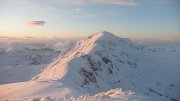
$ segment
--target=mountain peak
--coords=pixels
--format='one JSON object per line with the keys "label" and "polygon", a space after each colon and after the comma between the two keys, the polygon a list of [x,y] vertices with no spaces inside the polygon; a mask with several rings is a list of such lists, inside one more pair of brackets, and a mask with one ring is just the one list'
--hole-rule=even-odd
{"label": "mountain peak", "polygon": [[105,34],[109,34],[113,35],[113,33],[106,31],[102,31],[101,33]]}
{"label": "mountain peak", "polygon": [[106,31],[100,31],[102,32],[94,33],[98,35],[98,34],[109,35],[115,35],[113,33]]}
{"label": "mountain peak", "polygon": [[105,37],[110,36],[116,36],[114,34],[107,31],[101,31],[103,32],[98,32],[91,35],[91,37],[95,36],[99,36],[103,37],[107,36]]}
{"label": "mountain peak", "polygon": [[111,42],[109,43],[119,43],[120,42],[130,44],[128,43],[132,43],[129,39],[125,38],[122,38],[117,36],[110,32],[106,31],[102,31],[102,32],[95,33],[87,38],[90,39],[92,42],[102,44]]}
{"label": "mountain peak", "polygon": [[[97,69],[101,69],[105,66],[102,65],[108,65],[104,67],[108,67],[112,63],[111,57],[115,56],[114,52],[115,53],[117,53],[116,55],[127,54],[131,47],[130,46],[131,42],[130,40],[125,38],[121,38],[109,32],[105,31],[102,32],[96,33],[83,40],[79,41],[72,47],[66,50],[65,52],[61,53],[61,57],[55,61],[50,64],[49,65],[38,77],[37,79],[54,79],[61,80],[65,81],[70,79],[73,80],[77,77],[77,84],[84,82],[82,79],[84,79],[84,77],[79,77],[80,75],[86,75],[86,74],[81,74],[82,71],[83,73],[86,72],[84,69],[89,71],[88,68],[91,70],[94,70],[94,67],[92,66],[95,66],[95,70]],[[122,50],[126,50],[127,53],[118,53],[116,52],[124,51]],[[102,66],[96,67],[99,65],[100,62]],[[91,75],[92,74],[88,74],[87,75]],[[111,71],[112,70],[108,71],[111,72]],[[81,80],[78,79],[81,78]],[[90,71],[93,72],[95,71]],[[81,81],[83,82],[78,82]]]}

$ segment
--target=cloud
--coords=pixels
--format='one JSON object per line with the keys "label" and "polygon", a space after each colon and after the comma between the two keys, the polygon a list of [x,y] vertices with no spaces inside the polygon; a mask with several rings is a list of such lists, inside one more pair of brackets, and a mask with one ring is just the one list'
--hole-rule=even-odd
{"label": "cloud", "polygon": [[143,0],[145,1],[142,0],[138,2],[142,3],[140,4],[149,4],[153,5],[154,4],[165,5],[169,5],[174,4],[172,5],[176,4],[179,4],[180,2],[180,0]]}
{"label": "cloud", "polygon": [[90,4],[88,3],[93,4],[104,4],[119,5],[134,6],[138,5],[137,1],[136,3],[137,0],[57,0],[65,3],[76,4],[77,5]]}
{"label": "cloud", "polygon": [[78,12],[82,11],[82,9],[80,8],[75,8],[75,11]]}
{"label": "cloud", "polygon": [[99,3],[103,4],[107,4],[120,5],[133,6],[135,6],[139,4],[135,1],[137,0],[91,0],[92,3],[96,3],[101,4]]}
{"label": "cloud", "polygon": [[27,24],[31,25],[42,26],[47,22],[43,21],[28,21]]}
{"label": "cloud", "polygon": [[34,39],[38,37],[25,36],[24,37],[24,38],[29,39]]}
{"label": "cloud", "polygon": [[93,3],[100,4],[106,4],[119,5],[134,6],[145,4],[179,4],[180,2],[180,0],[89,0]]}
{"label": "cloud", "polygon": [[180,0],[57,0],[68,4],[84,5],[85,3],[85,5],[88,4],[105,4],[114,5],[129,6],[137,6],[147,4],[178,4],[178,5],[180,4]]}
{"label": "cloud", "polygon": [[66,3],[71,3],[76,5],[80,5],[86,2],[86,0],[56,0],[58,1]]}
{"label": "cloud", "polygon": [[0,39],[8,39],[10,37],[0,36]]}

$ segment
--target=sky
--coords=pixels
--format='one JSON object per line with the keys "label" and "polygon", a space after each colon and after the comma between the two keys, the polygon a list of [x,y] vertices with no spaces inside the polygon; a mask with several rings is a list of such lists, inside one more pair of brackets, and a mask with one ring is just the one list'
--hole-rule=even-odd
{"label": "sky", "polygon": [[66,39],[75,39],[82,38],[94,33],[102,31],[108,31],[116,34],[121,37],[125,37],[133,39],[142,40],[180,40],[180,0],[0,0],[0,37],[58,37]]}

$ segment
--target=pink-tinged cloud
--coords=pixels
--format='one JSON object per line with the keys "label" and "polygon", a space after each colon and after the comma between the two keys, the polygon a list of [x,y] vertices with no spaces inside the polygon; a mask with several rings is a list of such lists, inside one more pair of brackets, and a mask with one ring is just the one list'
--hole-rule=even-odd
{"label": "pink-tinged cloud", "polygon": [[27,24],[32,25],[38,26],[42,26],[47,22],[43,21],[28,21]]}

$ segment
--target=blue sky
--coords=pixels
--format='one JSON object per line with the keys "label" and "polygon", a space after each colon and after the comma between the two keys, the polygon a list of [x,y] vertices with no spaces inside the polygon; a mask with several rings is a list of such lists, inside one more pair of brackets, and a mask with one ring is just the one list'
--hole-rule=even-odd
{"label": "blue sky", "polygon": [[32,36],[36,37],[40,36],[53,37],[55,36],[63,38],[78,38],[87,36],[93,33],[106,30],[116,34],[120,36],[135,39],[144,39],[151,40],[149,39],[160,40],[175,40],[180,39],[180,6],[180,0],[0,0],[0,36],[17,37],[28,36]]}

